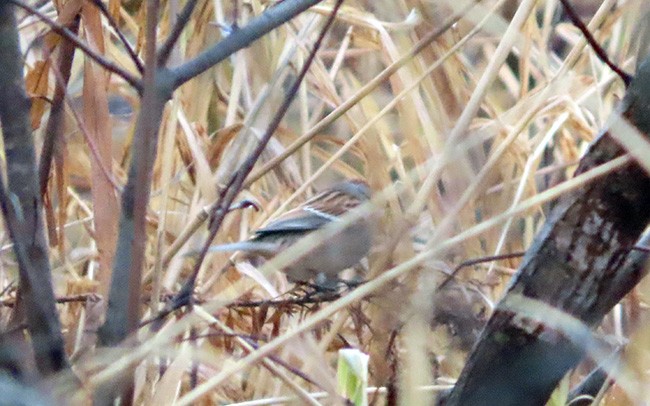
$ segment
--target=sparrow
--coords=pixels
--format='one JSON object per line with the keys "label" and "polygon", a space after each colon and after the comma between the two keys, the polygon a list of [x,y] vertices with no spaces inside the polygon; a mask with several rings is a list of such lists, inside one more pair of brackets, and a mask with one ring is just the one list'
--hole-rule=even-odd
{"label": "sparrow", "polygon": [[[264,227],[257,230],[250,240],[235,243],[218,245],[210,247],[208,252],[241,251],[253,256],[269,259],[288,248],[307,235],[336,221],[340,221],[340,217],[370,199],[370,188],[364,180],[347,180],[336,184],[279,217]],[[370,219],[362,218],[345,227],[340,233],[312,250],[283,269],[291,282],[306,282],[313,280],[320,282],[338,281],[337,275],[342,271],[357,264],[366,256],[372,245],[372,228]]]}

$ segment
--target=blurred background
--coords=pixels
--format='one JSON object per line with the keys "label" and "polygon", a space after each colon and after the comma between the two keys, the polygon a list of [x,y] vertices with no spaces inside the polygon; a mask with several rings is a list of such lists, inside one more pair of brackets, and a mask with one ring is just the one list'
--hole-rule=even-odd
{"label": "blurred background", "polygon": [[[311,391],[335,388],[336,349],[353,346],[371,355],[369,385],[393,388],[392,395],[377,394],[377,404],[389,403],[395,395],[401,404],[429,404],[432,394],[457,377],[476,338],[520,262],[520,256],[491,262],[489,257],[526,251],[554,203],[541,195],[571,176],[582,153],[601,128],[624,93],[624,83],[598,59],[555,0],[537,0],[510,40],[505,35],[525,1],[346,0],[288,113],[252,174],[259,178],[239,195],[257,202],[261,210],[240,210],[228,216],[215,241],[221,243],[245,240],[262,224],[342,178],[366,178],[375,194],[374,209],[380,220],[372,252],[360,271],[369,280],[399,267],[405,271],[370,296],[320,321],[313,335],[296,336],[275,356],[293,368],[290,379]],[[244,158],[269,123],[333,6],[325,1],[183,86],[168,104],[162,121],[149,214],[144,307],[150,312],[160,304],[153,292],[168,296],[179,288],[193,265],[182,253],[198,248],[208,235],[205,227],[190,237],[177,256],[165,256],[168,249],[200,211],[217,197],[218,188]],[[140,97],[127,83],[92,64],[77,50],[67,91],[64,137],[49,184],[46,213],[58,297],[88,294],[106,295],[115,241],[119,197],[132,156],[130,148]],[[207,379],[244,354],[235,339],[241,335],[261,344],[288,331],[327,304],[244,307],[214,305],[227,300],[241,302],[273,299],[267,284],[284,293],[291,288],[282,275],[259,276],[242,263],[232,264],[227,254],[213,254],[202,267],[198,287],[198,300],[231,334],[213,322],[198,323],[191,358],[199,361],[198,380]],[[608,56],[624,70],[632,74],[649,43],[644,30],[648,5],[644,0],[572,0],[574,6]],[[273,1],[200,1],[171,58],[172,67],[188,59],[273,5]],[[57,74],[50,58],[53,40],[45,25],[23,12],[19,21],[37,146],[42,143]],[[626,354],[640,393],[647,392],[647,282],[633,291],[604,322],[599,331],[621,344],[628,343]],[[143,46],[144,1],[108,1],[117,28],[97,16],[98,25],[81,25],[80,36],[125,69],[136,70],[115,32],[118,28],[140,53]],[[154,350],[138,370],[136,392],[140,404],[154,404],[175,387],[188,388],[187,357],[180,335],[178,343]],[[252,366],[214,389],[203,404],[227,404],[291,394],[279,378],[260,366]],[[100,316],[85,303],[60,304],[69,353],[84,354]],[[0,250],[1,317],[8,317],[16,268],[6,232]],[[158,37],[165,38],[183,0],[163,1]],[[65,2],[50,0],[31,3],[52,18],[65,20]],[[486,262],[464,267],[442,291],[435,288],[461,263],[484,257]],[[307,134],[312,137],[284,160],[271,168],[266,165]],[[349,99],[354,106],[314,133],[315,126]],[[617,387],[605,394],[604,405],[628,404],[626,394]],[[534,208],[499,220],[499,215],[525,201],[536,201]],[[170,372],[161,378],[152,372],[163,353]],[[591,368],[589,361],[568,379],[575,383]],[[97,166],[98,154],[106,160],[111,179]],[[396,63],[404,64],[392,76],[381,73]],[[502,50],[498,47],[509,40],[513,46]],[[365,97],[358,97],[363,88],[371,89]]]}

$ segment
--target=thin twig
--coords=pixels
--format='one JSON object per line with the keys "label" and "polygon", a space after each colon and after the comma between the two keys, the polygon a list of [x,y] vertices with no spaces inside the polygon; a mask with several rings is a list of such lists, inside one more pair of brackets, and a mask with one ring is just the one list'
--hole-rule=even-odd
{"label": "thin twig", "polygon": [[[415,56],[448,30],[469,10],[469,6],[445,21],[441,27],[430,32],[408,51],[397,61],[386,68],[378,75],[359,90],[342,104],[335,109],[306,133],[296,140],[279,154],[267,162],[249,176],[245,182],[244,187],[249,186],[260,178],[274,167],[278,165],[294,153],[301,147],[343,115],[365,97],[385,82],[391,76]],[[172,258],[209,217],[209,212],[213,211],[220,200],[216,199],[196,215],[168,249],[163,258],[163,263],[168,263]],[[476,0],[472,3],[480,2]]]}
{"label": "thin twig", "polygon": [[245,180],[278,127],[288,109],[305,77],[326,34],[333,22],[343,0],[338,0],[313,46],[311,51],[290,89],[285,94],[284,100],[265,131],[256,147],[240,167],[232,176],[226,188],[221,192],[219,200],[214,209],[209,234],[196,260],[192,273],[183,286],[177,296],[171,303],[172,307],[181,307],[191,302],[196,279],[211,243],[219,230],[223,220],[234,200],[239,193]]}
{"label": "thin twig", "polygon": [[113,28],[121,42],[125,48],[131,59],[137,68],[141,75],[144,73],[144,67],[139,57],[120,29],[117,23],[106,7],[102,0],[93,0],[93,4],[97,7],[106,18],[110,26]]}
{"label": "thin twig", "polygon": [[[64,101],[67,87],[70,79],[72,64],[74,57],[74,44],[66,41],[61,44],[57,60],[57,66],[52,67],[55,73],[56,83],[53,98],[51,104],[50,113],[46,127],[44,139],[40,157],[39,168],[39,172],[40,192],[43,197],[46,194],[53,158],[63,131],[64,105]],[[78,13],[71,22],[69,31],[76,36],[79,28],[80,17]]]}
{"label": "thin twig", "polygon": [[207,50],[190,60],[175,68],[171,72],[175,80],[174,87],[178,88],[184,83],[229,57],[239,50],[243,49],[273,29],[278,27],[322,0],[293,0],[291,1],[284,1],[268,9],[245,26],[237,30]]}
{"label": "thin twig", "polygon": [[526,252],[524,251],[522,252],[517,252],[505,254],[490,256],[486,256],[472,259],[461,262],[447,277],[437,288],[437,290],[442,290],[449,283],[455,278],[459,271],[466,267],[488,262],[514,258],[523,257]]}
{"label": "thin twig", "polygon": [[163,44],[158,52],[157,62],[159,67],[166,64],[171,53],[180,35],[187,25],[198,0],[188,0],[178,16],[176,21],[168,37]]}
{"label": "thin twig", "polygon": [[[482,263],[502,260],[507,259],[515,258],[524,256],[526,252],[522,251],[523,252],[516,252],[505,254],[492,256],[488,256],[476,258],[469,260],[464,261],[457,266],[438,287],[437,289],[441,290],[452,280],[457,276],[458,272],[464,268]],[[650,253],[650,247],[640,246],[635,246],[630,249],[633,250],[648,253]]]}
{"label": "thin twig", "polygon": [[[340,298],[341,294],[337,292],[333,292],[329,294],[321,295],[308,294],[304,296],[288,299],[257,300],[255,301],[238,301],[224,306],[229,309],[239,309],[256,308],[264,306],[276,308],[295,306],[305,307],[306,305],[328,303],[336,300]],[[177,299],[180,295],[180,291],[172,297],[161,298],[173,305],[146,319],[140,322],[140,328],[150,324],[165,318],[169,314],[181,307],[177,303],[184,302]],[[195,298],[194,303],[204,304],[209,303],[199,298]],[[151,298],[145,298],[143,301],[144,303]],[[177,304],[173,304],[175,300]]]}
{"label": "thin twig", "polygon": [[247,308],[253,308],[265,306],[277,308],[287,306],[305,306],[311,304],[320,304],[335,301],[342,296],[338,293],[334,293],[327,295],[307,295],[303,297],[289,299],[273,300],[245,301],[235,302],[226,306],[228,309]]}
{"label": "thin twig", "polygon": [[632,76],[622,70],[610,60],[607,54],[594,38],[593,36],[586,26],[580,19],[568,0],[560,0],[568,16],[572,22],[582,33],[600,60],[604,63],[622,79],[626,88],[628,88],[632,79]]}
{"label": "thin twig", "polygon": [[250,176],[245,185],[248,186],[262,177],[262,176],[281,163],[298,150],[315,136],[321,133],[334,122],[353,107],[359,105],[359,101],[367,96],[383,84],[402,67],[412,62],[415,56],[425,49],[434,41],[440,37],[449,30],[477,3],[482,0],[475,0],[467,5],[461,10],[447,19],[439,26],[428,33],[396,61],[387,67],[370,81],[358,90],[354,95],[338,106],[324,118],[288,146],[279,154],[271,159],[258,169]]}
{"label": "thin twig", "polygon": [[11,280],[9,284],[0,292],[0,298],[2,297],[15,287],[16,280],[14,279],[15,280]]}
{"label": "thin twig", "polygon": [[[196,338],[201,337],[208,337],[213,335],[219,337],[234,337],[238,343],[245,352],[249,353],[253,350],[259,349],[258,341],[268,342],[268,337],[239,334],[216,320],[208,325],[212,329],[217,330],[216,335],[215,333],[211,333],[200,335],[195,335]],[[324,389],[318,381],[311,378],[298,369],[290,365],[275,355],[269,355],[268,359],[274,363],[283,367],[293,374],[301,378],[307,382],[321,389]],[[262,363],[273,373],[280,372],[266,360]]]}
{"label": "thin twig", "polygon": [[211,338],[245,338],[258,341],[264,340],[267,338],[260,336],[256,336],[247,334],[235,333],[228,333],[221,331],[214,332],[198,334],[193,338],[187,337],[180,340],[180,342],[187,341],[192,339]]}
{"label": "thin twig", "polygon": [[[316,380],[311,378],[304,373],[287,362],[286,362],[275,355],[272,355],[268,358],[275,363],[283,367],[290,372],[295,375],[301,378],[308,383],[316,386],[320,389],[323,389],[322,385]],[[259,345],[254,342],[252,338],[248,338],[240,335],[240,337],[248,343],[252,347],[256,350],[259,348]]]}
{"label": "thin twig", "polygon": [[192,290],[201,265],[207,253],[212,240],[214,239],[229,208],[239,192],[246,178],[263,152],[287,111],[308,71],[323,40],[336,15],[343,0],[338,0],[320,33],[307,59],[292,86],[286,93],[282,104],[277,111],[255,149],[251,153],[238,170],[233,174],[230,188],[226,189],[226,195],[222,204],[218,204],[215,214],[209,237],[205,243],[193,270],[192,276],[188,280],[192,285]]}
{"label": "thin twig", "polygon": [[18,0],[6,0],[10,3],[36,16],[50,27],[53,31],[61,36],[65,39],[71,42],[85,54],[107,70],[119,76],[132,86],[139,92],[142,92],[142,84],[141,80],[137,78],[127,71],[117,65],[103,56],[95,52],[78,37],[65,27],[45,15],[36,9]]}
{"label": "thin twig", "polygon": [[[98,301],[101,297],[98,293],[82,293],[81,294],[65,296],[54,299],[56,303],[59,304],[77,303],[90,301],[94,302]],[[13,298],[6,299],[0,300],[0,306],[14,307],[16,301],[17,299]]]}
{"label": "thin twig", "polygon": [[[85,123],[79,112],[75,107],[71,95],[64,89],[63,95],[73,117],[91,153],[95,159],[101,172],[117,192],[122,192],[122,187],[118,181],[113,175],[111,170],[104,164],[96,142],[90,135]],[[55,66],[52,70],[58,85],[62,85],[64,82],[61,72],[60,73]],[[44,186],[46,187],[46,182]]]}

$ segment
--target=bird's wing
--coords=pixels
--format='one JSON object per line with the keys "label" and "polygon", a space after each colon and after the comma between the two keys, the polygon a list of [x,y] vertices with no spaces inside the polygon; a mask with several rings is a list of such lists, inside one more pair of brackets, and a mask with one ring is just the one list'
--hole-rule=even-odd
{"label": "bird's wing", "polygon": [[360,199],[344,191],[337,189],[329,189],[303,203],[300,207],[306,209],[325,214],[333,217],[337,217],[345,214],[362,203]]}
{"label": "bird's wing", "polygon": [[256,237],[277,233],[304,233],[318,229],[337,218],[334,216],[301,206],[284,214],[277,219],[266,226],[256,231]]}
{"label": "bird's wing", "polygon": [[338,220],[338,217],[346,213],[350,210],[358,206],[361,202],[359,198],[350,194],[338,187],[326,190],[308,200],[296,208],[285,213],[277,219],[256,232],[256,238],[276,233],[303,233],[313,231],[320,228],[333,221]]}
{"label": "bird's wing", "polygon": [[[242,241],[233,243],[223,244],[212,246],[208,249],[208,252],[230,252],[239,251],[248,252],[263,256],[271,256],[277,254],[279,250],[279,244],[271,242],[267,243],[254,241]],[[198,250],[197,252],[188,253],[190,256],[198,254]]]}

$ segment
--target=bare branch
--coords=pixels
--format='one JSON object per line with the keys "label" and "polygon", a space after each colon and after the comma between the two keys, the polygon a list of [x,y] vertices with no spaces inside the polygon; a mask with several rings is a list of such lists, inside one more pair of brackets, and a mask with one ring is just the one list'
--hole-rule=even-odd
{"label": "bare branch", "polygon": [[158,52],[157,62],[160,67],[166,64],[171,53],[180,35],[187,24],[196,5],[197,0],[188,0],[178,16],[174,25],[169,35]]}
{"label": "bare branch", "polygon": [[[509,299],[520,297],[535,303],[545,305],[573,319],[587,330],[598,325],[615,304],[636,285],[647,270],[645,266],[649,253],[633,248],[650,221],[650,177],[638,163],[633,161],[599,181],[565,195],[558,201],[526,255],[507,292],[494,311],[446,403],[448,405],[513,404],[543,405],[561,378],[583,358],[585,350],[584,343],[573,341],[570,333],[539,322],[515,311],[509,306]],[[630,85],[619,110],[610,125],[617,120],[627,120],[646,136],[650,138],[650,57],[644,61]],[[625,151],[605,129],[592,144],[580,162],[576,175],[624,155]],[[647,245],[647,237],[640,241],[642,247]]]}
{"label": "bare branch", "polygon": [[[369,94],[386,81],[392,75],[441,35],[448,30],[472,7],[471,2],[467,7],[452,16],[443,23],[440,28],[437,28],[426,35],[400,59],[386,68],[374,79],[360,89],[351,97],[329,114],[316,125],[280,153],[251,174],[244,183],[244,187],[249,186],[274,167],[281,163],[316,135],[320,133],[358,103],[358,101]],[[164,264],[168,263],[187,241],[209,217],[209,212],[213,212],[218,201],[213,201],[207,209],[201,210],[177,238],[165,253],[163,260]]]}
{"label": "bare branch", "polygon": [[219,200],[213,212],[209,235],[202,248],[195,263],[191,276],[187,280],[171,305],[178,307],[192,302],[192,294],[198,274],[209,248],[233,202],[243,186],[245,180],[269,142],[287,111],[308,71],[318,51],[327,32],[331,26],[341,5],[343,0],[337,0],[333,9],[319,35],[309,55],[291,87],[287,92],[282,103],[266,129],[256,147],[233,175],[230,180],[227,187],[221,191]]}
{"label": "bare branch", "polygon": [[29,119],[29,100],[25,92],[22,61],[15,17],[13,7],[7,2],[0,2],[0,60],[5,61],[0,72],[0,119],[2,126],[7,171],[8,189],[0,181],[0,204],[18,262],[20,280],[19,293],[25,301],[21,303],[24,308],[37,364],[41,373],[49,375],[67,368],[68,364],[59,320],[55,305],[48,254],[49,250],[44,233],[42,215],[42,203],[40,198],[35,146],[33,141]]}
{"label": "bare branch", "polygon": [[460,271],[464,268],[475,265],[488,262],[521,257],[525,255],[525,252],[513,252],[515,253],[502,254],[500,255],[486,256],[468,260],[461,262],[452,272],[448,274],[446,278],[438,285],[437,290],[441,290],[453,280]]}
{"label": "bare branch", "polygon": [[120,29],[117,23],[104,4],[101,0],[93,0],[93,4],[97,7],[105,17],[118,36],[134,64],[135,64],[140,74],[144,74],[144,67],[139,57]]}
{"label": "bare branch", "polygon": [[68,29],[40,12],[36,9],[18,0],[8,0],[6,1],[13,4],[36,16],[45,23],[55,32],[67,40],[71,42],[88,56],[105,69],[119,76],[132,86],[139,92],[142,92],[142,84],[140,80],[125,70],[103,56],[95,52],[89,47],[77,36]]}
{"label": "bare branch", "polygon": [[622,70],[610,60],[608,56],[601,46],[597,42],[589,30],[579,17],[568,0],[560,0],[560,1],[565,9],[567,14],[572,22],[583,34],[585,38],[600,60],[604,63],[622,79],[627,89],[632,79],[632,76]]}
{"label": "bare branch", "polygon": [[138,312],[140,299],[141,269],[146,241],[145,223],[146,211],[150,195],[151,173],[155,159],[159,126],[164,107],[170,95],[158,91],[156,80],[155,38],[159,1],[147,2],[146,52],[145,59],[144,93],[133,144],[128,180],[122,195],[122,206],[117,247],[113,267],[113,272],[106,321],[99,331],[99,337],[102,345],[116,345],[126,338],[129,333],[137,329],[140,317]]}
{"label": "bare branch", "polygon": [[283,24],[323,0],[294,0],[290,1],[284,1],[268,9],[261,15],[255,18],[244,27],[235,31],[208,50],[203,52],[193,59],[173,69],[172,74],[174,78],[174,88],[177,88],[189,80],[209,69],[238,51],[246,47],[272,30]]}
{"label": "bare branch", "polygon": [[[61,78],[56,83],[50,113],[45,132],[45,137],[40,158],[39,170],[40,192],[44,196],[46,192],[53,158],[55,151],[63,130],[64,108],[64,103],[66,90],[70,77],[72,64],[74,59],[74,44],[68,41],[64,41],[60,45],[58,56],[57,55],[58,73],[57,78]],[[79,15],[77,15],[69,28],[70,32],[76,36],[79,26]]]}

